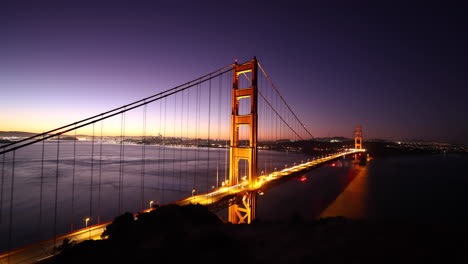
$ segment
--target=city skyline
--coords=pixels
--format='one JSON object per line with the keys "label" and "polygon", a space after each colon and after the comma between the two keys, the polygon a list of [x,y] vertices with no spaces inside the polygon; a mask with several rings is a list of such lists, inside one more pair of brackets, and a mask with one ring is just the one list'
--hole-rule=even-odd
{"label": "city skyline", "polygon": [[464,75],[467,55],[463,13],[461,9],[424,5],[357,5],[338,3],[329,6],[292,4],[287,6],[271,3],[267,6],[260,3],[234,6],[221,6],[208,2],[193,4],[153,3],[145,0],[137,5],[118,0],[111,5],[103,3],[64,3],[48,1],[41,4],[7,4],[0,31],[8,41],[0,43],[0,73],[2,97],[0,131],[43,132],[108,110],[173,87],[231,63],[235,60],[242,62],[256,56],[304,124],[317,137],[338,136],[351,137],[355,126],[363,125],[365,137],[393,140],[418,139],[467,144],[468,126],[466,120],[467,79]]}

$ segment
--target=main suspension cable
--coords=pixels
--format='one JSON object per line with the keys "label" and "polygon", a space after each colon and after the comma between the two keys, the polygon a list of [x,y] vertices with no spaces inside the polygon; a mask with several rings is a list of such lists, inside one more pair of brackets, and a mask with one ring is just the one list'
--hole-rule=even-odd
{"label": "main suspension cable", "polygon": [[259,62],[257,62],[258,65],[261,70],[270,83],[273,88],[274,88],[276,92],[285,104],[289,110],[294,116],[304,129],[311,137],[311,138],[315,138],[313,136],[303,123],[300,120],[280,93],[276,86],[273,82],[269,76],[263,68]]}
{"label": "main suspension cable", "polygon": [[[277,110],[273,108],[273,107],[269,102],[267,99],[260,90],[256,90],[258,91],[258,93],[270,107],[279,117],[290,129],[290,130],[300,138],[303,140],[303,139],[291,126],[278,112]],[[244,73],[243,73],[246,78],[250,81],[250,78]]]}
{"label": "main suspension cable", "polygon": [[[49,134],[69,127],[78,125],[79,124],[96,118],[100,116],[103,116],[122,109],[125,109],[131,106],[151,99],[165,94],[173,91],[188,85],[193,84],[188,87],[192,87],[194,82],[205,79],[207,77],[219,72],[224,71],[221,74],[231,70],[223,71],[228,68],[232,68],[233,64],[228,65],[223,67],[217,70],[195,79],[185,83],[164,91],[147,97],[123,106],[95,115],[91,117],[80,120],[67,125],[62,126],[36,135],[7,144],[1,147],[4,149],[13,145],[28,141],[38,137],[45,136]],[[13,148],[5,151],[11,151],[18,148]],[[99,121],[98,119],[93,122]],[[132,107],[128,110],[133,109]],[[0,154],[4,153],[2,151]],[[201,81],[203,82],[207,80]]]}
{"label": "main suspension cable", "polygon": [[[6,150],[0,151],[0,155],[5,153],[10,152],[41,141],[64,134],[79,128],[84,127],[91,124],[120,114],[134,109],[150,103],[167,97],[174,94],[178,93],[214,78],[221,75],[231,71],[232,70],[226,70],[210,77],[211,78],[197,82],[185,87],[179,89],[174,91],[174,88],[168,90],[163,93],[164,95],[152,99],[137,105],[127,108],[118,112],[113,113],[104,117],[96,119],[80,125],[78,125],[73,128],[61,131],[51,135],[48,135],[47,132],[39,134],[44,136],[43,138],[31,141],[15,147],[10,148]],[[15,144],[37,137],[33,135],[33,137],[15,142],[13,143]],[[168,91],[171,90],[171,93],[164,94],[164,93]],[[11,142],[8,146],[13,145]],[[74,124],[80,122],[75,122]],[[57,131],[58,129],[53,130]],[[141,102],[142,100],[138,101]]]}

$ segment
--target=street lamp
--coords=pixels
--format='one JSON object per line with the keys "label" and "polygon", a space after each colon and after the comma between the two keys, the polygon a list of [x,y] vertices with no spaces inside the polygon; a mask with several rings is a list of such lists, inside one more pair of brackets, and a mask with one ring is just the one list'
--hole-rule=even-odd
{"label": "street lamp", "polygon": [[149,204],[150,210],[152,207],[152,203],[153,205],[154,201],[150,201]]}
{"label": "street lamp", "polygon": [[192,192],[192,196],[194,196],[194,192],[197,190],[193,189]]}
{"label": "street lamp", "polygon": [[90,220],[89,216],[88,218],[85,219],[85,228],[89,227],[88,226],[88,223]]}

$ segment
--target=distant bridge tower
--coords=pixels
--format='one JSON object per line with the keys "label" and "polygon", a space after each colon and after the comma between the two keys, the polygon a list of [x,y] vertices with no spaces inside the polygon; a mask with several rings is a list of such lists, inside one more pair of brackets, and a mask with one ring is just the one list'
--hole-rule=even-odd
{"label": "distant bridge tower", "polygon": [[[355,149],[363,149],[362,147],[363,143],[362,128],[361,126],[357,126],[359,127],[355,127],[354,135],[355,141]],[[354,158],[357,163],[359,160],[360,152],[359,154],[355,153],[357,154],[354,154]]]}
{"label": "distant bridge tower", "polygon": [[[257,61],[255,57],[247,63],[239,65],[236,62],[233,71],[232,105],[230,144],[230,162],[229,185],[232,186],[238,184],[239,180],[239,164],[241,160],[247,161],[248,171],[247,179],[251,188],[255,185],[257,176],[257,126],[258,119],[257,108]],[[247,192],[242,199],[242,204],[235,204],[230,206],[228,218],[229,222],[236,224],[246,223],[249,224],[255,219],[256,200],[257,196],[256,192]],[[239,146],[239,128],[242,126],[249,126],[249,144],[245,147]],[[244,98],[250,98],[250,114],[239,115],[239,101]],[[239,75],[244,75],[250,82],[250,86],[246,88],[239,87]],[[247,76],[250,72],[250,78]]]}
{"label": "distant bridge tower", "polygon": [[363,144],[362,127],[360,126],[356,127],[355,128],[354,134],[355,140],[355,149],[363,149],[362,144]]}

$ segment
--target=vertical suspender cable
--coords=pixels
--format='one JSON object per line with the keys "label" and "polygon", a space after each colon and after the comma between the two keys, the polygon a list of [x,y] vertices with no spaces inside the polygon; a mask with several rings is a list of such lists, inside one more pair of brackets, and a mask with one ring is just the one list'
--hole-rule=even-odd
{"label": "vertical suspender cable", "polygon": [[97,224],[100,224],[101,212],[101,189],[102,169],[102,157],[103,137],[103,124],[104,120],[101,121],[100,141],[99,163],[99,167],[98,186],[98,207]]}
{"label": "vertical suspender cable", "polygon": [[[3,222],[3,202],[4,178],[5,174],[4,171],[5,157],[6,153],[3,153],[2,156],[2,166],[1,173],[0,190],[0,224],[4,223]],[[2,240],[1,242],[3,242]]]}
{"label": "vertical suspender cable", "polygon": [[[267,151],[265,151],[263,156],[264,160],[264,174],[268,174],[269,170],[268,168],[269,160],[270,162],[272,152],[271,151],[271,147],[273,144],[273,140],[272,136],[273,132],[270,112],[268,110],[266,106],[266,104],[263,99],[262,101],[263,121],[264,125],[263,127],[264,129],[265,143],[268,147],[267,146]],[[264,85],[263,79],[262,77],[261,82],[262,91],[264,91],[268,88]],[[262,76],[261,74],[260,77]]]}
{"label": "vertical suspender cable", "polygon": [[[232,89],[230,79],[226,78],[227,89],[229,89],[229,92],[227,92],[226,100],[227,100],[225,104],[226,106],[226,111],[227,127],[231,126],[230,120],[231,112],[231,106],[230,108],[231,102],[231,98],[232,94],[231,89]],[[226,147],[225,154],[225,165],[224,178],[224,182],[226,182],[228,178],[228,157],[230,150],[230,142],[229,133],[225,141],[225,149]]]}
{"label": "vertical suspender cable", "polygon": [[[186,136],[188,139],[189,135],[189,128],[190,110],[190,93],[191,89],[188,89],[187,92],[188,93],[187,100],[187,110],[186,129]],[[186,186],[188,186],[189,178],[188,180],[189,176],[188,171],[189,173],[188,167],[186,171],[185,180]],[[185,157],[186,163],[185,163],[186,165],[189,159],[189,149],[188,150],[187,148]]]}
{"label": "vertical suspender cable", "polygon": [[[278,116],[274,116],[275,122],[275,137],[276,141],[275,139],[276,144],[278,144],[279,137],[278,136],[279,129],[278,125],[278,121],[279,117]],[[275,99],[275,106],[276,104],[275,108],[277,108],[277,96]]]}
{"label": "vertical suspender cable", "polygon": [[1,174],[0,191],[0,224],[2,223],[2,219],[3,213],[2,215],[3,207],[3,198],[4,174],[5,157],[6,153],[2,154],[2,167]]}
{"label": "vertical suspender cable", "polygon": [[123,146],[124,140],[123,133],[124,113],[122,113],[121,116],[121,126],[120,145],[120,154],[119,169],[119,173],[118,192],[118,211],[117,215],[121,215],[120,214],[122,210],[122,202],[121,195],[122,197],[121,189],[123,169]]}
{"label": "vertical suspender cable", "polygon": [[[264,160],[264,174],[268,174],[268,166],[269,158],[271,158],[271,154],[272,138],[271,136],[273,131],[271,127],[271,121],[269,113],[267,110],[265,101],[261,100],[262,104],[261,108],[263,113],[263,119],[262,117],[263,125],[263,129],[262,133],[264,136],[264,143],[266,147],[266,151],[264,151],[264,155],[262,155]],[[261,78],[260,86],[262,88],[258,90],[264,91],[268,88],[264,85],[263,79],[261,74],[258,78]]]}
{"label": "vertical suspender cable", "polygon": [[72,182],[71,201],[71,218],[70,231],[71,233],[74,229],[74,205],[75,187],[75,176],[76,170],[75,172],[76,166],[76,145],[77,137],[76,139],[77,132],[76,128],[74,131],[73,150],[73,155],[72,174]]}
{"label": "vertical suspender cable", "polygon": [[219,147],[221,144],[221,110],[222,90],[222,76],[223,75],[219,76],[218,95],[218,112],[217,110],[218,115],[217,122],[218,122],[217,133],[218,156],[217,160],[216,175],[217,175],[216,180],[216,188],[219,188],[219,165],[221,158],[221,150]]}
{"label": "vertical suspender cable", "polygon": [[[268,109],[266,104],[263,99],[262,102],[263,102],[264,120],[265,125],[264,128],[269,132],[267,135],[268,140],[270,147],[271,145],[270,149],[267,154],[264,155],[265,163],[265,173],[267,173],[268,169],[268,164],[272,158],[272,155],[271,148],[273,145],[273,139],[272,134],[274,133],[271,113]],[[262,78],[261,87],[262,85],[262,91],[264,91],[269,88],[268,87],[264,85],[264,78]]]}
{"label": "vertical suspender cable", "polygon": [[[276,121],[276,117],[272,111],[269,111],[267,110],[269,110],[266,103],[264,103],[265,107],[265,111],[267,111],[268,111],[269,123],[270,121],[269,129],[271,129],[271,134],[272,147],[276,146],[277,142],[277,138],[276,136],[277,132]],[[273,171],[274,167],[273,164],[274,154],[271,150],[270,152],[269,159],[268,161],[269,165],[269,171]],[[267,87],[265,88],[268,89],[268,85],[267,84],[263,84]]]}
{"label": "vertical suspender cable", "polygon": [[54,207],[54,244],[53,249],[55,253],[56,247],[57,227],[57,218],[58,198],[58,189],[59,169],[59,165],[60,145],[60,135],[58,135],[57,138],[57,150],[56,167],[55,184],[55,188]]}
{"label": "vertical suspender cable", "polygon": [[[160,190],[160,186],[161,166],[161,157],[162,139],[161,129],[162,127],[162,100],[160,100],[159,103],[160,103],[159,106],[160,109],[159,114],[159,122],[158,137],[159,141],[158,152],[158,160],[157,165],[158,163],[157,182],[157,189]],[[162,202],[161,195],[161,191],[159,191],[158,194],[159,200],[161,200]]]}
{"label": "vertical suspender cable", "polygon": [[[162,137],[163,143],[163,161],[165,161],[165,153],[166,147],[165,143],[166,139],[166,129],[167,125],[166,123],[167,117],[166,119],[167,109],[167,105],[166,96],[164,99],[164,119],[163,126],[164,124],[163,133],[163,139]],[[162,165],[162,203],[164,203],[165,199],[165,162],[163,162]]]}
{"label": "vertical suspender cable", "polygon": [[[271,146],[273,147],[277,144],[276,140],[277,140],[275,136],[276,131],[275,122],[275,116],[274,116],[272,111],[267,111],[269,110],[267,106],[266,102],[264,102],[264,110],[267,114],[266,116],[269,124],[268,129],[270,130],[270,134]],[[273,164],[272,166],[274,156],[272,151],[269,152],[269,157],[267,163],[267,168],[268,166],[270,173],[273,169]],[[264,82],[264,89],[268,89],[268,84],[267,86]],[[265,78],[262,79],[265,80]]]}
{"label": "vertical suspender cable", "polygon": [[40,241],[42,238],[41,230],[42,220],[42,207],[43,193],[43,189],[44,169],[44,161],[45,145],[45,141],[46,140],[42,141],[41,167],[40,182],[40,189],[39,208],[38,227],[39,236],[38,236]]}
{"label": "vertical suspender cable", "polygon": [[195,161],[196,159],[195,166],[195,171],[193,181],[193,185],[192,194],[194,189],[195,190],[196,185],[196,181],[198,170],[198,163],[199,145],[198,147],[199,139],[198,140],[199,134],[198,135],[199,126],[199,90],[200,84],[198,84],[196,90],[196,102],[195,107],[196,109],[195,113],[196,117],[195,118],[196,122],[195,127],[196,127],[195,131],[196,139],[196,146]]}
{"label": "vertical suspender cable", "polygon": [[[172,139],[173,137],[173,143],[175,143],[176,133],[176,128],[177,110],[177,94],[175,94],[174,97],[174,103],[173,126]],[[172,158],[173,156],[172,165],[173,169],[172,174],[172,181],[173,189],[175,189],[175,160],[176,162],[175,153],[175,148],[173,148],[172,151]]]}
{"label": "vertical suspender cable", "polygon": [[[271,124],[270,120],[269,119],[270,116],[267,111],[266,104],[263,99],[262,101],[263,123],[263,127],[264,131],[262,131],[265,138],[265,140],[264,138],[265,143],[272,139],[270,137],[272,131],[268,126],[269,122]],[[266,153],[264,152],[263,158],[264,162],[264,174],[268,174],[267,165],[268,158],[272,159],[271,158],[271,150]],[[262,78],[262,75],[259,76],[260,80],[260,89],[263,93],[267,93],[264,91],[268,88],[264,86],[264,78]]]}
{"label": "vertical suspender cable", "polygon": [[91,167],[90,186],[90,197],[89,212],[89,216],[91,222],[93,220],[92,215],[93,195],[93,185],[94,167],[94,151],[95,133],[95,123],[93,123],[92,126],[92,134],[91,153]]}
{"label": "vertical suspender cable", "polygon": [[207,141],[208,147],[207,152],[208,150],[207,157],[208,161],[207,162],[206,184],[206,189],[208,193],[209,189],[209,178],[210,158],[210,143],[211,117],[211,77],[209,80],[208,100],[208,130]]}
{"label": "vertical suspender cable", "polygon": [[118,185],[118,210],[116,215],[120,215],[121,209],[121,200],[120,198],[121,196],[120,189],[121,191],[120,186],[122,170],[122,153],[123,135],[123,129],[122,131],[123,125],[123,114],[122,112],[120,120],[121,130],[120,138],[119,151],[119,168]]}
{"label": "vertical suspender cable", "polygon": [[121,209],[124,210],[124,200],[125,202],[124,195],[124,187],[125,163],[125,142],[126,118],[126,112],[124,112],[123,115],[123,135],[122,154],[122,166],[121,183],[120,188],[121,186]]}
{"label": "vertical suspender cable", "polygon": [[147,105],[145,104],[143,108],[143,121],[142,130],[143,128],[142,134],[142,138],[141,142],[142,146],[142,157],[141,176],[141,188],[140,193],[141,191],[140,211],[142,211],[144,206],[144,199],[145,197],[144,192],[144,188],[145,180],[144,182],[145,172],[145,163],[146,159],[145,157],[146,153],[145,149],[146,141],[146,119],[147,109]]}
{"label": "vertical suspender cable", "polygon": [[[263,121],[263,116],[264,114],[262,110],[262,101],[260,100],[259,99],[257,107],[258,111],[257,110],[258,116],[258,142],[257,144],[260,149],[263,144],[265,137],[263,133],[264,129],[263,128],[264,124]],[[261,165],[256,167],[262,167],[261,166],[263,157],[263,153],[259,151],[258,152],[258,159],[257,163]],[[258,77],[258,89],[260,92],[262,87],[261,84],[261,79],[262,78]],[[257,169],[257,175],[261,175],[261,174],[258,170],[258,168]]]}
{"label": "vertical suspender cable", "polygon": [[178,178],[179,180],[178,187],[180,193],[182,190],[181,182],[182,180],[182,162],[183,144],[183,125],[184,107],[184,95],[185,91],[182,91],[182,96],[181,94],[182,99],[181,106],[181,114],[180,131],[179,158],[179,176]]}
{"label": "vertical suspender cable", "polygon": [[[279,136],[280,142],[283,138],[283,131],[282,126],[283,128],[282,124],[282,120],[279,117],[279,115],[277,115],[278,117],[278,122]],[[281,149],[279,150],[283,151],[282,147],[282,143],[280,143]],[[279,107],[278,105],[278,107],[277,110]]]}
{"label": "vertical suspender cable", "polygon": [[[11,250],[11,243],[13,232],[12,226],[13,224],[13,209],[14,191],[15,167],[16,151],[14,150],[12,156],[13,154],[12,161],[12,173],[11,180],[10,195],[10,199],[9,218],[9,222],[8,241],[8,250]],[[10,263],[10,255],[8,255],[8,258],[7,263]]]}
{"label": "vertical suspender cable", "polygon": [[[279,141],[280,151],[284,152],[284,141],[286,138],[284,133],[283,124],[283,118],[282,120],[278,114],[278,119],[279,137]],[[281,111],[281,105],[278,105],[278,111]]]}

